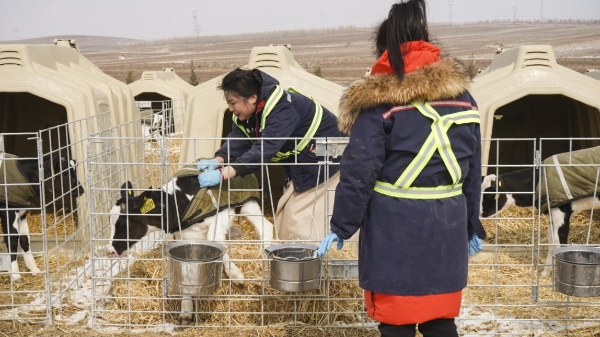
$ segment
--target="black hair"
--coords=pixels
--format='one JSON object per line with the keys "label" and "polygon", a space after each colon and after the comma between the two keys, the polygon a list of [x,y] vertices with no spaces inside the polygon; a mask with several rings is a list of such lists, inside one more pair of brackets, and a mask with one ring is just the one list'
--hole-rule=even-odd
{"label": "black hair", "polygon": [[218,87],[226,93],[229,92],[237,96],[247,99],[255,94],[260,98],[260,92],[263,80],[258,69],[245,69],[237,68],[226,75]]}
{"label": "black hair", "polygon": [[[400,49],[400,45],[405,42],[422,40],[426,42],[430,41],[427,23],[426,12],[426,4],[425,0],[409,0],[407,1],[401,1],[393,5],[390,10],[387,19],[380,25],[376,42],[376,48],[378,52],[383,45],[379,45],[379,43],[386,44],[388,52],[390,64],[396,76],[401,80],[404,78],[404,60]],[[387,28],[384,35],[383,28]]]}
{"label": "black hair", "polygon": [[387,48],[387,33],[388,21],[386,18],[378,27],[375,32],[373,39],[375,42],[375,54],[377,58],[381,57]]}

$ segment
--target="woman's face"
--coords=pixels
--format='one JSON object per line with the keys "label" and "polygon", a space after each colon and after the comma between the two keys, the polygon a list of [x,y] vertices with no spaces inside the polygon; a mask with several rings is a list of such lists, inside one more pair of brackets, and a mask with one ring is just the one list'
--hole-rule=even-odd
{"label": "woman's face", "polygon": [[248,98],[247,99],[236,94],[232,92],[226,92],[225,96],[229,109],[239,120],[243,121],[247,121],[252,115],[256,109],[257,94],[255,94]]}

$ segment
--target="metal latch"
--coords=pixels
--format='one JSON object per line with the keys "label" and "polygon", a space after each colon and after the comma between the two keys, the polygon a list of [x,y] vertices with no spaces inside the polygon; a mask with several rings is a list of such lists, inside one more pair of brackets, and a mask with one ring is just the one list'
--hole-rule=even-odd
{"label": "metal latch", "polygon": [[332,158],[336,158],[342,155],[344,150],[347,145],[349,141],[349,137],[327,137],[329,138],[316,140],[316,155],[326,157]]}

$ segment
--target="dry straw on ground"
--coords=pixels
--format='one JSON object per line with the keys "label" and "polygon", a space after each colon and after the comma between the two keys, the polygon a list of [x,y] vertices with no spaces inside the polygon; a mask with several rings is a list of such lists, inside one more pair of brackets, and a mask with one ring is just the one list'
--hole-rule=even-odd
{"label": "dry straw on ground", "polygon": [[[584,298],[570,297],[554,291],[552,287],[552,276],[544,277],[540,274],[543,266],[536,267],[536,263],[541,264],[546,263],[548,236],[548,217],[543,214],[539,230],[537,210],[513,207],[501,213],[500,218],[496,220],[483,220],[488,236],[486,242],[515,246],[509,248],[499,247],[496,254],[489,254],[471,261],[468,279],[470,286],[464,290],[464,304],[475,307],[475,312],[494,312],[496,317],[503,319],[517,319],[548,320],[550,324],[558,326],[564,325],[566,317],[573,320],[580,319],[585,320],[600,319],[600,311],[595,307],[587,305],[597,302],[597,298]],[[587,242],[588,227],[590,223],[590,213],[582,213],[572,217],[570,228],[569,243],[583,244]],[[572,328],[579,325],[575,320],[569,324],[572,336],[592,336],[594,331],[600,330],[600,326],[581,328]],[[594,214],[590,239],[590,243],[600,243],[600,230],[598,230],[598,217]],[[544,245],[539,247],[541,251],[539,260],[537,256],[539,241]],[[532,292],[535,288],[538,292],[537,300]],[[490,321],[486,324],[493,328],[494,322]],[[570,307],[564,308],[567,301]],[[538,231],[540,238],[538,242]]]}
{"label": "dry straw on ground", "polygon": [[[21,282],[11,282],[8,272],[0,274],[0,317],[4,314],[12,315],[5,311],[10,311],[16,307],[24,308],[25,311],[15,313],[32,323],[37,318],[42,322],[46,317],[46,311],[40,308],[40,304],[34,304],[37,298],[45,295],[47,289],[46,285],[49,275],[55,275],[60,274],[59,270],[66,271],[71,271],[84,265],[83,257],[75,258],[72,252],[60,251],[55,250],[48,257],[48,270],[38,274],[33,274],[29,273],[22,258],[18,260],[20,270],[24,271]],[[44,256],[34,258],[41,270],[44,270]],[[50,283],[50,291],[54,292],[58,291],[57,284]],[[66,306],[59,309],[55,309],[55,313],[70,309]],[[63,292],[67,289],[61,289]],[[72,310],[78,310],[73,307]]]}
{"label": "dry straw on ground", "polygon": [[[271,289],[268,283],[268,262],[262,252],[264,248],[258,243],[256,235],[250,223],[244,219],[235,224],[244,232],[245,237],[250,243],[237,242],[230,245],[230,255],[247,279],[242,286],[232,285],[223,273],[223,284],[214,294],[195,301],[199,313],[196,318],[202,325],[213,326],[255,326],[291,323],[319,326],[321,325],[358,323],[364,311],[361,290],[356,281],[342,281],[322,282],[320,289],[300,294],[290,294]],[[114,299],[109,302],[106,307],[109,311],[102,314],[102,318],[113,323],[128,323],[150,325],[165,321],[177,324],[181,301],[164,297],[163,288],[166,264],[163,254],[164,247],[161,246],[137,260],[130,268],[129,272],[125,271],[115,277],[110,294]],[[356,258],[347,256],[347,252],[338,252],[338,258]]]}
{"label": "dry straw on ground", "polygon": [[[45,215],[46,217],[46,237],[67,237],[72,235],[77,229],[77,212],[68,211],[65,215],[65,209],[61,208],[54,213],[48,211]],[[40,237],[42,230],[42,218],[39,212],[28,214],[27,218],[28,218],[29,229],[32,237]]]}

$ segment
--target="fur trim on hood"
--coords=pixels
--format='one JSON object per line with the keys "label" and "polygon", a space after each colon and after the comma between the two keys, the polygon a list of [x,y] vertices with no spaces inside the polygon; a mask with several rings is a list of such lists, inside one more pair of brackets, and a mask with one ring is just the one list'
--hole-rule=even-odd
{"label": "fur trim on hood", "polygon": [[471,80],[465,68],[456,60],[442,57],[439,61],[405,74],[403,81],[400,83],[395,75],[376,75],[356,82],[350,85],[341,97],[339,109],[338,126],[341,132],[350,133],[357,117],[360,112],[382,105],[405,105],[415,101],[432,101],[452,98],[458,96],[467,90],[467,87]]}

